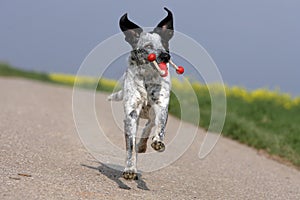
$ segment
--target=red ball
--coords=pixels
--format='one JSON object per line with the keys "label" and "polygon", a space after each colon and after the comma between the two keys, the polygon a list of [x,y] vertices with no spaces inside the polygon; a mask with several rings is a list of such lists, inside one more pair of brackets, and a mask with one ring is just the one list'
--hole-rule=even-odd
{"label": "red ball", "polygon": [[152,61],[156,60],[156,55],[154,53],[150,53],[152,54],[149,54],[147,59],[149,60],[147,61],[154,62]]}
{"label": "red ball", "polygon": [[182,66],[178,66],[178,69],[176,71],[177,74],[183,74],[184,72],[184,68]]}

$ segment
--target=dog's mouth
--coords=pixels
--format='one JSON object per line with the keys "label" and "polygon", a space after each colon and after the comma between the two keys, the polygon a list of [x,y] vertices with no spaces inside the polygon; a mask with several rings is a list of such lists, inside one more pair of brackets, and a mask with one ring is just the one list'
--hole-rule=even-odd
{"label": "dog's mouth", "polygon": [[[149,63],[148,59],[148,55],[151,53],[153,53],[155,52],[150,52],[143,48],[144,49],[135,49],[131,51],[131,60],[135,62],[135,64],[140,65],[147,64]],[[170,55],[167,51],[162,50],[158,50],[157,53],[155,53],[157,55],[156,60],[159,64],[161,62],[168,63],[169,61],[171,56]]]}

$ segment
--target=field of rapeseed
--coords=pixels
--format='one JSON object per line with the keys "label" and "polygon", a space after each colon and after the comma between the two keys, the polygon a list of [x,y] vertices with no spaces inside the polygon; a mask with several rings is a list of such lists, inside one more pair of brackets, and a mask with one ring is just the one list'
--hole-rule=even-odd
{"label": "field of rapeseed", "polygon": [[114,90],[113,89],[117,86],[117,82],[113,80],[102,78],[98,81],[98,79],[97,78],[89,77],[78,77],[74,75],[64,74],[49,74],[49,79],[53,82],[68,85],[73,86],[76,80],[77,87],[78,86],[83,88],[92,89],[93,89],[94,86],[97,85],[97,88],[96,89],[100,91],[105,91],[109,92]]}

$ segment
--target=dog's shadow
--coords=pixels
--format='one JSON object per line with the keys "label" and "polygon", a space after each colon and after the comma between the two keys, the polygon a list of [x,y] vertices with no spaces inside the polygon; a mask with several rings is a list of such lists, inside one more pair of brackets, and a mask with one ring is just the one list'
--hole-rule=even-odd
{"label": "dog's shadow", "polygon": [[[119,166],[114,166],[106,165],[100,162],[96,162],[100,164],[100,166],[96,167],[84,164],[81,164],[81,166],[91,169],[99,171],[100,173],[104,175],[118,184],[119,188],[129,190],[132,189],[121,180],[122,179],[126,181],[122,176],[122,171],[116,169],[120,169],[123,167]],[[144,190],[149,190],[149,189],[146,184],[146,183],[143,179],[141,174],[139,173],[138,172],[138,177],[135,181],[137,184],[137,188]]]}

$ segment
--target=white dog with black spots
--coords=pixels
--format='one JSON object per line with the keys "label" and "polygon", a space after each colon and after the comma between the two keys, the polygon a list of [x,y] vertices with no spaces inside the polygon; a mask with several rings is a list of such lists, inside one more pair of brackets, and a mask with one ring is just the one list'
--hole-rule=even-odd
{"label": "white dog with black spots", "polygon": [[[121,90],[110,95],[107,100],[123,101],[125,115],[124,126],[127,156],[126,154],[126,165],[123,174],[124,179],[137,179],[137,153],[142,153],[146,152],[147,145],[147,141],[153,127],[155,127],[155,131],[152,140],[151,147],[158,152],[163,152],[165,149],[164,139],[166,126],[168,115],[168,109],[171,86],[170,75],[163,77],[147,58],[149,54],[154,53],[157,58],[157,62],[163,62],[167,63],[170,59],[168,42],[172,37],[174,33],[173,28],[173,17],[171,11],[164,7],[168,14],[166,18],[162,20],[152,32],[143,32],[142,28],[132,22],[128,18],[126,13],[120,18],[120,27],[125,35],[125,40],[133,47],[129,59],[129,65],[124,75],[123,86]],[[140,117],[148,120],[142,134],[140,141],[136,145],[136,138],[138,125]]]}

